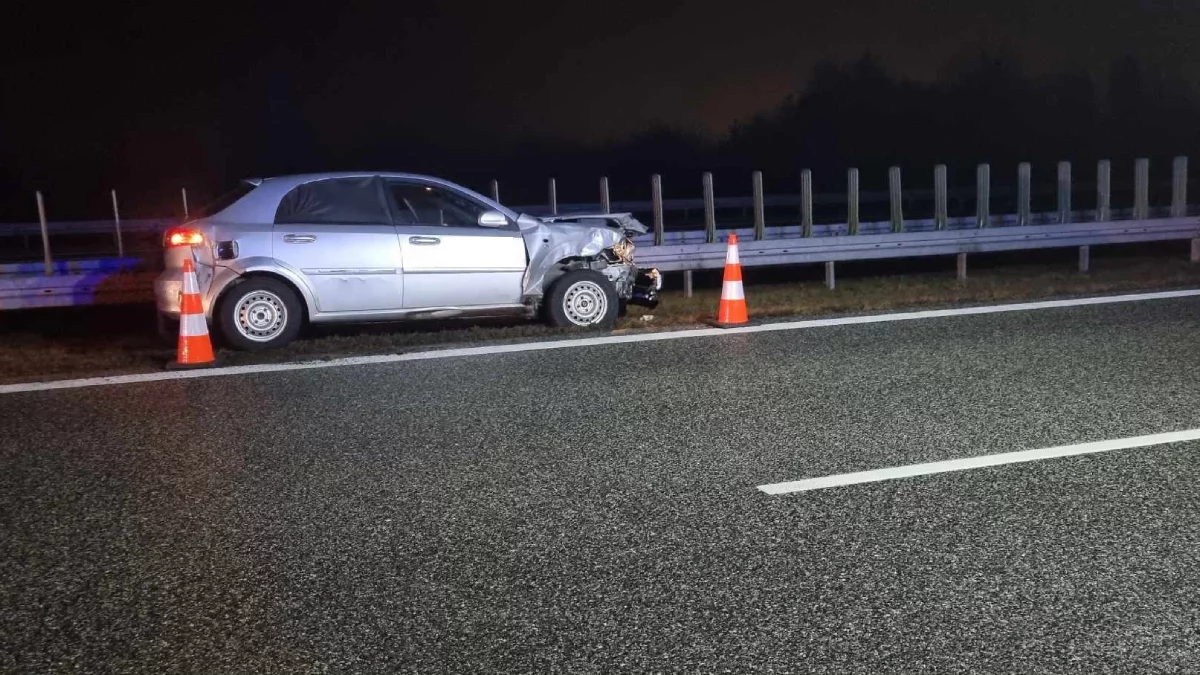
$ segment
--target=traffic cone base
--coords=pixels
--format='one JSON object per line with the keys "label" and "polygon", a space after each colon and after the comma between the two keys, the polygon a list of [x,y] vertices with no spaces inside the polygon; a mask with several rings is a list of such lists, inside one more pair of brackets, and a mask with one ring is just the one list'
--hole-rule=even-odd
{"label": "traffic cone base", "polygon": [[737,234],[733,233],[729,235],[726,260],[724,271],[722,290],[717,318],[709,323],[715,326],[725,328],[743,325],[749,323],[748,313],[744,291],[738,246]]}
{"label": "traffic cone base", "polygon": [[179,332],[176,361],[167,364],[167,370],[178,370],[211,367],[216,365],[216,359],[209,336],[193,260],[185,259],[183,267],[183,281],[180,305]]}

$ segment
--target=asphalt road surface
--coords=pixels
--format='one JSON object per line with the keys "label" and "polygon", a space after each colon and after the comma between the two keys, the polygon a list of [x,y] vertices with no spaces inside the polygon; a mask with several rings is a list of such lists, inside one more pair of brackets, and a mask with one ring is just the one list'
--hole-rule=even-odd
{"label": "asphalt road surface", "polygon": [[2,395],[0,399],[0,669],[5,672],[828,673],[1199,672],[1200,659],[1200,443],[1195,441],[780,495],[763,494],[758,485],[899,465],[1200,428],[1200,298],[947,318]]}

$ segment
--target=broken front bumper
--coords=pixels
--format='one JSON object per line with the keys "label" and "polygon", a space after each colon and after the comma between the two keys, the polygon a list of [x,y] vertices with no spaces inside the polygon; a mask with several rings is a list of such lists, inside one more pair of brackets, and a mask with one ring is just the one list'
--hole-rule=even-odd
{"label": "broken front bumper", "polygon": [[653,309],[659,305],[659,292],[662,286],[662,274],[655,268],[639,270],[634,282],[632,293],[628,301],[629,304],[647,307]]}

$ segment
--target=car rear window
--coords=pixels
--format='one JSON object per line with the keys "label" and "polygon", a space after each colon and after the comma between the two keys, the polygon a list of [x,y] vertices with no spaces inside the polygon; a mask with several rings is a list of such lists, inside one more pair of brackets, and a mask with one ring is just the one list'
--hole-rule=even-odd
{"label": "car rear window", "polygon": [[212,216],[224,210],[256,189],[257,185],[249,182],[243,181],[236,187],[224,193],[212,201],[206,204],[200,208],[192,211],[189,215],[193,218],[202,218]]}
{"label": "car rear window", "polygon": [[388,214],[380,191],[373,177],[355,177],[318,180],[299,185],[283,197],[277,209],[274,223],[347,224],[389,224]]}

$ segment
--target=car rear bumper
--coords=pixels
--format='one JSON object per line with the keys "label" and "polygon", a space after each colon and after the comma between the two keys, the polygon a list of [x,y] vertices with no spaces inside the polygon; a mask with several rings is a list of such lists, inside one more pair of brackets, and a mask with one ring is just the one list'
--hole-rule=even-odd
{"label": "car rear bumper", "polygon": [[176,320],[179,316],[182,287],[182,270],[176,269],[168,269],[160,274],[154,281],[154,292],[158,313]]}

